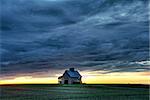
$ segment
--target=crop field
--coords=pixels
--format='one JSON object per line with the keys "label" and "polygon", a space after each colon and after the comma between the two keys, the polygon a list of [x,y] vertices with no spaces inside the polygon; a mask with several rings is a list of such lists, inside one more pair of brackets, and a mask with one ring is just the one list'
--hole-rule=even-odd
{"label": "crop field", "polygon": [[85,84],[81,85],[60,85],[52,84],[54,85],[42,84],[30,84],[26,85],[1,85],[0,87],[1,91],[0,96],[0,100],[149,100],[149,86],[147,85],[101,85],[103,84],[99,85],[89,84],[90,85]]}

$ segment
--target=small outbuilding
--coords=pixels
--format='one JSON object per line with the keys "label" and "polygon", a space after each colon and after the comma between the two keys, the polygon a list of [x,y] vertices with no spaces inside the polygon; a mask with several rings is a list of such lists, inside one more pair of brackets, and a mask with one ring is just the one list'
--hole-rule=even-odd
{"label": "small outbuilding", "polygon": [[74,70],[74,68],[70,68],[69,70],[66,70],[62,76],[58,77],[58,83],[61,84],[81,84],[82,83],[81,79],[82,77],[78,71]]}

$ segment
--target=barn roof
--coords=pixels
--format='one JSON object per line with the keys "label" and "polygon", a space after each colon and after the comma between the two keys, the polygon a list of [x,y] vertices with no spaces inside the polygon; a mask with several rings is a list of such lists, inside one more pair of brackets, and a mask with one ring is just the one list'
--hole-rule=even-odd
{"label": "barn roof", "polygon": [[60,79],[64,76],[60,76],[60,77],[57,78]]}
{"label": "barn roof", "polygon": [[66,72],[70,77],[75,78],[80,78],[81,76],[78,71],[71,70],[67,70]]}

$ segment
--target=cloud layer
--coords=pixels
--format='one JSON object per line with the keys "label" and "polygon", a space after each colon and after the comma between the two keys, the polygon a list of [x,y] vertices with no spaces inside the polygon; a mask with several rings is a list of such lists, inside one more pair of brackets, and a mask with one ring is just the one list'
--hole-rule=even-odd
{"label": "cloud layer", "polygon": [[124,1],[124,0],[117,1],[107,0],[96,1],[92,0],[83,1],[77,0],[64,0],[59,1],[39,0],[2,0],[2,8],[1,19],[2,25],[1,29],[2,33],[1,35],[2,39],[0,53],[1,51],[1,75],[12,75],[26,73],[24,74],[31,73],[42,72],[49,70],[59,70],[68,68],[71,66],[76,67],[81,70],[104,70],[110,72],[121,71],[119,72],[134,71],[147,71],[150,64],[142,64],[139,62],[148,61],[149,59],[148,55],[149,49],[149,40],[148,17],[148,8],[147,1],[139,0]]}

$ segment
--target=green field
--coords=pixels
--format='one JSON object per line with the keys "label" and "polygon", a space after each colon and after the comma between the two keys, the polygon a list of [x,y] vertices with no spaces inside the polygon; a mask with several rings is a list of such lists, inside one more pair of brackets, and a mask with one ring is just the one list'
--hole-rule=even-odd
{"label": "green field", "polygon": [[47,84],[43,85],[37,84],[39,85],[33,84],[35,85],[6,85],[0,86],[1,90],[0,100],[149,100],[149,87],[144,85],[91,85],[93,84],[89,85],[85,84],[86,85],[49,85]]}

